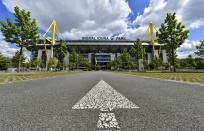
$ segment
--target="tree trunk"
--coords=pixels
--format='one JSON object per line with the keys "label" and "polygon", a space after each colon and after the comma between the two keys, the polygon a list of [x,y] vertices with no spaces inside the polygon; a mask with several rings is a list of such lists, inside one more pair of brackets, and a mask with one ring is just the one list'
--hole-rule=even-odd
{"label": "tree trunk", "polygon": [[63,62],[63,58],[61,61],[60,59],[60,70],[64,70]]}
{"label": "tree trunk", "polygon": [[23,47],[20,47],[20,51],[18,64],[18,72],[20,72],[21,65],[21,61],[22,57]]}
{"label": "tree trunk", "polygon": [[173,49],[172,56],[172,60],[173,64],[172,62],[173,66],[173,72],[176,72],[175,61],[175,56],[174,58],[175,54],[175,51]]}
{"label": "tree trunk", "polygon": [[175,58],[173,58],[173,72],[176,72],[175,62]]}

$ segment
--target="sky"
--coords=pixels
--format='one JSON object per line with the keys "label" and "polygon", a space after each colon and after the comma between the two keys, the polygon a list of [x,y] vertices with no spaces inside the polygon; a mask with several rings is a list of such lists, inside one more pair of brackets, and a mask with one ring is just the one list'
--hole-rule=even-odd
{"label": "sky", "polygon": [[[56,0],[0,0],[0,20],[5,20],[7,17],[14,20],[13,9],[16,5],[26,10],[31,11],[31,16],[36,19],[39,25],[40,29],[40,33],[44,34],[43,33],[49,26],[53,19],[56,19],[60,31],[64,39],[80,39],[85,36],[121,36],[125,37],[130,40],[135,40],[138,38],[143,39],[147,39],[150,37],[145,33],[149,23],[152,21],[158,30],[162,22],[163,23],[167,13],[171,13],[176,12],[178,20],[183,23],[188,30],[190,30],[189,37],[179,49],[177,49],[177,54],[179,58],[184,58],[191,54],[193,55],[196,50],[196,46],[200,44],[200,40],[204,40],[204,14],[203,16],[204,8],[204,0],[60,0],[62,1]],[[0,31],[0,51],[4,55],[10,57],[14,54],[17,49],[17,47],[13,44],[8,43],[4,41]]]}

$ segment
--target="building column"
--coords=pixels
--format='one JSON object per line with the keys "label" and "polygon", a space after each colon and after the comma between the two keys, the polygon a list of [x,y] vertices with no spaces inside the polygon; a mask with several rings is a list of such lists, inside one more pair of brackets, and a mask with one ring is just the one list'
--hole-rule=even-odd
{"label": "building column", "polygon": [[155,55],[158,59],[159,57],[159,51],[158,50],[154,50],[154,57]]}
{"label": "building column", "polygon": [[115,54],[117,55],[118,58],[121,54],[122,53],[120,53]]}
{"label": "building column", "polygon": [[145,70],[144,69],[143,59],[140,59],[138,60],[139,64],[139,71]]}
{"label": "building column", "polygon": [[112,62],[115,58],[115,54],[113,53],[109,54],[111,55],[111,60]]}
{"label": "building column", "polygon": [[63,63],[66,67],[65,70],[69,69],[70,68],[66,66],[69,64],[69,53],[68,51],[63,61]]}
{"label": "building column", "polygon": [[38,50],[38,52],[37,59],[40,60],[42,59],[42,50]]}
{"label": "building column", "polygon": [[152,60],[152,53],[147,53],[147,60],[148,64],[150,64]]}
{"label": "building column", "polygon": [[91,64],[92,60],[92,53],[88,53],[88,60]]}
{"label": "building column", "polygon": [[165,63],[169,62],[167,60],[167,54],[166,50],[162,50],[162,58],[164,63]]}
{"label": "building column", "polygon": [[[51,49],[47,50],[48,59],[50,59],[51,58],[52,52]],[[55,56],[53,55],[53,56]],[[54,58],[54,57],[53,58]]]}

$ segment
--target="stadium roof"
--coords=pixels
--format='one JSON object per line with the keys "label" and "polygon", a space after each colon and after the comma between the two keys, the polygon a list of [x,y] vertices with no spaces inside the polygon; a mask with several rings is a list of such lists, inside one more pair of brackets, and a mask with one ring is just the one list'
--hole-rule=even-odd
{"label": "stadium roof", "polygon": [[[78,46],[76,45],[83,45],[81,46],[86,45],[88,46],[91,45],[89,46],[94,45],[134,45],[134,42],[136,41],[124,40],[120,41],[116,40],[107,40],[103,41],[99,40],[66,40],[64,41],[68,44],[66,45],[71,45],[76,46],[74,45]],[[142,45],[150,45],[151,42],[149,41],[142,41]],[[43,43],[43,42],[41,39],[39,43],[38,45],[44,44]],[[161,44],[155,43],[155,45],[159,45]],[[56,43],[58,42],[57,40]]]}

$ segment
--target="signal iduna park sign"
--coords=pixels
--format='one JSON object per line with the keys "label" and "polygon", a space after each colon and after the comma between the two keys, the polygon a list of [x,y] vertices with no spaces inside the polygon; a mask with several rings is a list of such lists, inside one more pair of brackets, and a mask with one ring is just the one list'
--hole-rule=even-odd
{"label": "signal iduna park sign", "polygon": [[116,40],[121,41],[122,40],[126,40],[126,37],[111,37],[97,36],[98,37],[94,36],[90,36],[88,37],[82,37],[82,40],[99,40],[104,41],[108,40],[106,41],[111,40]]}

